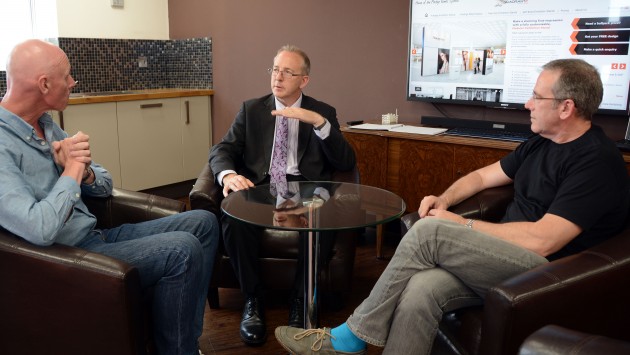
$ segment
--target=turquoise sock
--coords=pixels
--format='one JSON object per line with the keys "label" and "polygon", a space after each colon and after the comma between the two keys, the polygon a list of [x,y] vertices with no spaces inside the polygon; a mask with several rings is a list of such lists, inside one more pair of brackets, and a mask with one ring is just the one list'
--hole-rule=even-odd
{"label": "turquoise sock", "polygon": [[331,330],[331,334],[335,337],[331,341],[334,349],[336,350],[348,352],[355,352],[360,351],[366,348],[366,343],[351,332],[345,322],[343,324]]}

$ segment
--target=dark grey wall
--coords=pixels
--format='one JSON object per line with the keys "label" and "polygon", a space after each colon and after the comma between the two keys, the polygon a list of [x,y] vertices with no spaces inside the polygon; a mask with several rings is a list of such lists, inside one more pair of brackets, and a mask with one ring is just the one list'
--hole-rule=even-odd
{"label": "dark grey wall", "polygon": [[[243,101],[270,93],[270,80],[265,70],[270,67],[276,51],[281,45],[289,43],[302,47],[311,57],[312,65],[311,80],[304,93],[337,107],[340,121],[380,119],[380,114],[397,111],[402,122],[418,122],[421,115],[442,115],[431,104],[405,101],[409,0],[368,1],[350,0],[271,0],[259,1],[237,0],[169,0],[169,22],[171,40],[195,37],[212,37],[213,57],[213,86],[215,93],[213,100],[213,139],[216,143],[225,133]],[[468,106],[441,105],[442,110],[452,117],[488,119],[528,123],[528,113],[524,111],[509,111]],[[627,117],[603,117],[597,119],[613,139],[622,138],[626,128]]]}

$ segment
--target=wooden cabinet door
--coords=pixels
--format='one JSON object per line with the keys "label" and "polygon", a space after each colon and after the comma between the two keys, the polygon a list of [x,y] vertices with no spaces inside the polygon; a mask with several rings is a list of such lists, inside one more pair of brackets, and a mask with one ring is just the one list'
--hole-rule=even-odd
{"label": "wooden cabinet door", "polygon": [[361,184],[382,188],[387,188],[387,176],[388,146],[388,138],[381,136],[357,133],[343,132],[344,136],[352,147],[356,155],[357,163],[360,175]]}
{"label": "wooden cabinet door", "polygon": [[211,105],[209,96],[199,96],[195,97],[185,97],[181,98],[181,118],[182,132],[183,158],[183,180],[195,179],[199,174],[204,164],[208,164],[208,157],[211,144]]}
{"label": "wooden cabinet door", "polygon": [[81,131],[90,137],[90,150],[93,161],[99,164],[109,171],[112,176],[114,187],[121,188],[121,171],[119,158],[118,131],[116,108],[116,102],[102,103],[72,105],[68,105],[61,115],[55,112],[53,116],[58,125],[69,135],[73,135],[79,131]]}
{"label": "wooden cabinet door", "polygon": [[343,133],[356,152],[362,183],[390,190],[403,198],[406,203],[408,212],[417,210],[422,199],[428,195],[440,195],[455,181],[465,175],[477,169],[494,163],[510,152],[516,144],[512,145],[501,145],[497,147],[479,146],[475,145],[476,141],[472,139],[450,139],[446,142],[434,138],[426,139],[413,136],[404,136],[392,134],[385,132],[381,134],[368,133],[357,130],[344,129]]}
{"label": "wooden cabinet door", "polygon": [[509,153],[509,150],[461,145],[457,145],[454,152],[454,160],[453,181],[458,179],[473,171],[496,162]]}
{"label": "wooden cabinet door", "polygon": [[399,156],[398,161],[391,161],[389,165],[391,179],[389,184],[391,191],[402,197],[407,205],[407,212],[416,211],[423,197],[429,195],[439,195],[452,183],[453,159],[454,146],[450,144],[420,141],[405,139],[390,139],[390,156]]}
{"label": "wooden cabinet door", "polygon": [[182,158],[183,154],[182,143],[182,131],[180,105],[180,98],[171,98],[167,99],[160,99],[117,102],[118,127],[121,171],[123,188],[136,191],[170,184],[184,180]]}

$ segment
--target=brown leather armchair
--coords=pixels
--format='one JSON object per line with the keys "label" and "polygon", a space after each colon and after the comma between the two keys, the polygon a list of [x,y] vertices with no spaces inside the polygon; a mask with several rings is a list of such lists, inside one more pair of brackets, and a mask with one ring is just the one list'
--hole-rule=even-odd
{"label": "brown leather armchair", "polygon": [[[260,250],[261,256],[260,266],[262,279],[267,290],[288,290],[293,286],[298,254],[298,232],[267,229],[263,233]],[[321,269],[320,278],[321,289],[336,292],[348,291],[351,284],[356,245],[356,231],[340,231],[337,235],[333,250],[333,255],[327,267]],[[189,195],[191,209],[205,209],[215,214],[219,221],[221,214],[220,206],[223,198],[222,187],[216,184],[214,176],[208,164],[205,164]],[[241,288],[235,275],[228,256],[221,241],[212,276],[208,296],[208,301],[211,308],[219,308],[218,288]],[[355,167],[354,171],[342,172],[336,172],[333,176],[332,181],[359,183],[359,172]]]}
{"label": "brown leather armchair", "polygon": [[[0,228],[0,354],[144,354],[153,352],[150,341],[149,314],[141,289],[138,270],[127,263],[102,255],[81,249],[58,244],[46,247],[36,246]],[[185,204],[179,201],[142,193],[115,189],[111,197],[104,199],[84,197],[85,203],[98,220],[98,228],[107,228],[126,223],[135,223],[185,211]]]}
{"label": "brown leather armchair", "polygon": [[[620,234],[583,252],[542,265],[501,283],[488,291],[483,307],[470,307],[443,315],[434,348],[445,346],[450,354],[469,354],[502,355],[516,354],[520,346],[528,335],[545,325],[554,324],[589,333],[599,334],[613,338],[630,341],[627,322],[630,317],[630,304],[628,296],[630,289],[630,222]],[[497,222],[514,195],[512,186],[507,186],[483,191],[450,209],[466,217]],[[402,217],[404,233],[418,220],[417,212]]]}
{"label": "brown leather armchair", "polygon": [[519,355],[563,355],[567,354],[578,355],[625,355],[630,354],[630,342],[613,339],[608,337],[580,332],[554,325],[548,325],[538,330],[529,336],[520,348]]}

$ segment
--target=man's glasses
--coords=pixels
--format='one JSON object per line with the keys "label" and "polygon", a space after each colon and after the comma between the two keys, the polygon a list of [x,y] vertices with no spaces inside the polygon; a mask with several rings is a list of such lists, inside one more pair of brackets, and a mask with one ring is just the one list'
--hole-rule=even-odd
{"label": "man's glasses", "polygon": [[562,98],[546,97],[542,97],[537,94],[534,92],[532,92],[532,94],[531,99],[536,100],[547,100],[562,101],[567,99],[569,98]]}
{"label": "man's glasses", "polygon": [[280,75],[278,74],[282,74],[283,77],[288,78],[292,78],[296,76],[304,76],[304,74],[297,74],[292,72],[287,69],[285,70],[281,70],[278,68],[270,68],[266,70],[270,75],[275,76],[273,77]]}

